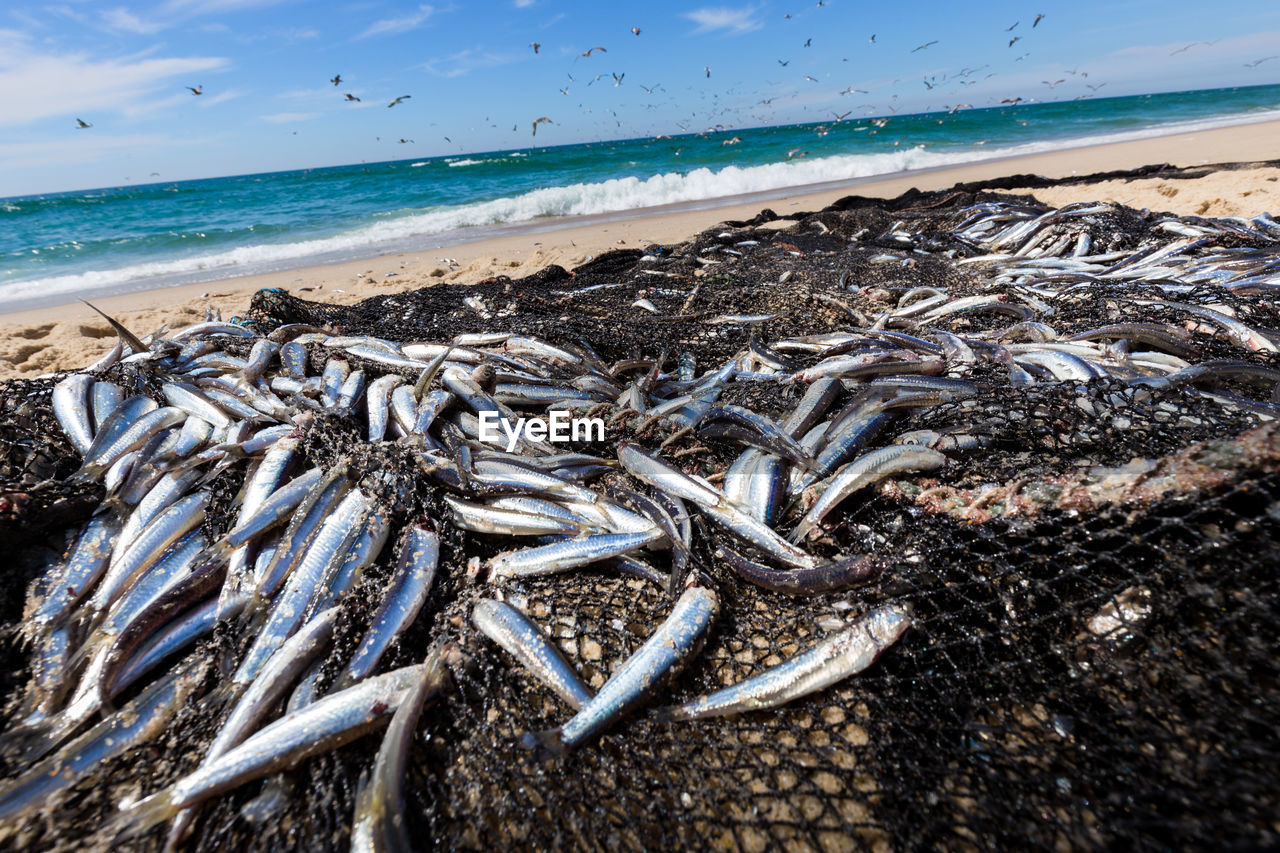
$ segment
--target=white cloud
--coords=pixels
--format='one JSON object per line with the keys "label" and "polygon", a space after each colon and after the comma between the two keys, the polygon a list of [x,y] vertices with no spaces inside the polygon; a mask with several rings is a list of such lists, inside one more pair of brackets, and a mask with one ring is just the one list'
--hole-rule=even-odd
{"label": "white cloud", "polygon": [[199,107],[206,108],[232,100],[240,97],[243,93],[234,89],[215,93],[210,96],[199,98]]}
{"label": "white cloud", "polygon": [[504,65],[524,59],[523,54],[499,54],[470,49],[466,49],[445,57],[430,60],[422,66],[428,73],[447,78],[453,78],[465,75],[473,70]]}
{"label": "white cloud", "polygon": [[720,7],[704,7],[684,14],[683,16],[699,24],[694,33],[721,31],[734,35],[740,35],[763,27],[763,23],[755,17],[757,10],[755,5],[740,8]]}
{"label": "white cloud", "polygon": [[289,123],[307,121],[318,117],[322,114],[313,112],[283,112],[275,114],[265,115],[259,117],[264,121],[275,123]]}
{"label": "white cloud", "polygon": [[516,8],[526,8],[532,6],[537,0],[514,0],[514,4]]}
{"label": "white cloud", "polygon": [[433,15],[436,10],[432,5],[424,4],[419,6],[417,11],[408,15],[396,18],[383,19],[375,22],[357,37],[363,39],[371,36],[389,33],[405,32],[417,28]]}
{"label": "white cloud", "polygon": [[98,59],[81,52],[57,54],[34,48],[24,34],[0,29],[0,126],[20,126],[50,117],[84,115],[88,118],[108,112],[144,112],[155,103],[157,94],[191,79],[196,73],[217,70],[227,66],[227,60],[220,57],[133,57]]}
{"label": "white cloud", "polygon": [[164,25],[154,21],[146,21],[133,14],[126,8],[122,6],[99,13],[104,23],[110,30],[128,32],[138,34],[153,34],[163,29]]}

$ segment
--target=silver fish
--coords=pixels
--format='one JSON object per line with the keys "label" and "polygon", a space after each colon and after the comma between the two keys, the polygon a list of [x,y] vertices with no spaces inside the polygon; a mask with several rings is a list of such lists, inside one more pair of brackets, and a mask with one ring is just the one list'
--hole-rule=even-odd
{"label": "silver fish", "polygon": [[526,733],[522,739],[522,746],[555,756],[577,747],[617,720],[620,715],[644,699],[658,682],[689,657],[700,644],[704,633],[717,616],[719,607],[718,595],[711,588],[690,584],[682,594],[668,617],[642,646],[617,668],[595,696],[571,719],[561,727],[537,733]]}
{"label": "silver fish", "polygon": [[862,616],[845,628],[779,665],[739,683],[680,705],[659,710],[655,715],[661,720],[693,720],[776,707],[829,686],[866,669],[890,646],[899,639],[910,625],[909,610],[902,605],[886,605]]}
{"label": "silver fish", "polygon": [[492,599],[482,599],[475,604],[472,611],[472,621],[482,633],[509,653],[540,681],[548,687],[574,710],[580,710],[594,695],[582,682],[554,645],[525,614],[504,602]]}

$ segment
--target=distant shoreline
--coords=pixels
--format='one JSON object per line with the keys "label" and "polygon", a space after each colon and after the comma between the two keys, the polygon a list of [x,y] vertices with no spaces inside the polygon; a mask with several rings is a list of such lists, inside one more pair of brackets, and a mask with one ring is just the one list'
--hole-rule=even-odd
{"label": "distant shoreline", "polygon": [[[751,219],[767,206],[784,215],[795,210],[818,210],[848,195],[894,197],[909,189],[944,189],[957,183],[1022,174],[1058,178],[1165,163],[1184,166],[1280,159],[1280,121],[1268,121],[1046,152],[887,175],[614,213],[521,223],[493,228],[480,235],[470,229],[464,239],[414,250],[195,283],[90,296],[96,304],[142,334],[165,322],[172,327],[203,319],[206,309],[220,310],[226,318],[246,310],[253,292],[273,286],[326,302],[351,303],[373,295],[402,291],[442,282],[475,282],[495,275],[526,276],[552,263],[570,268],[611,249],[677,243],[721,221]],[[1280,212],[1280,168],[1219,173],[1193,180],[1167,181],[1157,178],[1026,191],[1054,205],[1086,200],[1111,200],[1138,208],[1210,216]],[[44,306],[0,310],[0,375],[31,375],[90,363],[113,343],[103,323],[76,301],[78,294],[56,297]]]}
{"label": "distant shoreline", "polygon": [[[994,163],[1011,163],[1040,155],[1089,150],[1112,144],[1146,143],[1165,136],[1203,133],[1225,128],[1263,126],[1280,119],[1275,111],[1184,119],[1171,124],[1093,132],[1084,136],[1013,143],[1006,139],[988,151],[970,128],[958,137],[932,141],[945,147],[924,149],[911,145],[890,153],[819,154],[811,159],[761,164],[751,159],[738,170],[713,178],[715,169],[739,165],[731,159],[717,164],[689,164],[685,175],[667,164],[649,178],[633,177],[631,185],[606,178],[575,185],[567,174],[549,179],[553,184],[534,190],[513,187],[499,198],[455,196],[461,186],[445,184],[449,205],[412,212],[425,201],[420,192],[399,215],[370,220],[364,204],[366,224],[340,226],[338,232],[314,234],[304,229],[260,242],[211,242],[191,255],[132,255],[129,247],[102,255],[89,267],[66,268],[52,255],[38,279],[6,282],[0,289],[0,313],[12,313],[99,298],[382,258],[406,253],[417,254],[494,239],[547,233],[555,230],[603,225],[620,221],[747,204],[761,204],[834,190],[853,192],[868,184],[910,177],[925,181],[935,173]],[[167,236],[200,245],[205,228],[217,232],[241,227],[220,219],[207,200],[177,207],[157,199],[154,215],[177,222]],[[63,228],[64,239],[75,237],[90,258],[111,240],[111,226],[71,222]],[[360,190],[354,186],[334,204],[362,206]],[[599,212],[561,216],[560,212],[581,203]],[[268,208],[255,209],[250,199],[245,216],[269,216]],[[900,170],[860,176],[863,169],[896,166]],[[237,176],[226,190],[234,195],[248,176]],[[852,162],[869,158],[890,157],[877,164]],[[9,272],[26,269],[24,261]]]}

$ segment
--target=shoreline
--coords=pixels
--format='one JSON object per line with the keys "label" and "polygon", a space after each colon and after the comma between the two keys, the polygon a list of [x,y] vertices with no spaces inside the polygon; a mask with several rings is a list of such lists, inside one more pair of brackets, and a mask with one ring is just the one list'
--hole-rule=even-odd
{"label": "shoreline", "polygon": [[[93,303],[141,335],[163,324],[175,327],[202,320],[209,308],[229,317],[245,310],[254,291],[279,287],[307,298],[346,305],[377,294],[398,292],[438,283],[473,283],[496,275],[525,276],[554,263],[569,269],[609,250],[680,242],[723,221],[751,219],[767,206],[783,216],[796,210],[819,210],[848,195],[895,197],[910,189],[943,190],[958,183],[1031,175],[1055,179],[1164,164],[1188,167],[1232,162],[1243,163],[1280,159],[1280,121],[1265,121],[946,166],[635,210],[497,227],[482,238],[338,262],[95,297]],[[1027,190],[1011,183],[1007,193],[1030,194],[1057,207],[1072,201],[1111,201],[1156,211],[1209,216],[1244,215],[1280,211],[1280,168],[1265,166],[1190,178],[1148,177]],[[0,310],[0,378],[34,375],[88,364],[114,344],[114,334],[102,319],[69,295],[64,302],[13,311]]]}

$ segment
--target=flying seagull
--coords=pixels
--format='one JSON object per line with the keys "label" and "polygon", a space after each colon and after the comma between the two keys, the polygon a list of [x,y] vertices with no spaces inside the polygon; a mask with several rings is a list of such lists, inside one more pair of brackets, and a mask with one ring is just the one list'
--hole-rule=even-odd
{"label": "flying seagull", "polygon": [[811,43],[812,39],[810,38],[806,40],[806,41],[803,45],[803,47],[807,48],[811,46]]}
{"label": "flying seagull", "polygon": [[590,57],[593,51],[599,51],[603,53],[607,52],[605,48],[601,46],[596,46],[590,48],[586,51],[580,54],[580,56],[585,57]]}
{"label": "flying seagull", "polygon": [[1021,36],[1014,36],[1008,43],[1008,47],[1012,47],[1016,42],[1021,40]]}
{"label": "flying seagull", "polygon": [[1019,25],[1020,21],[1019,21],[1014,24],[1005,30],[1006,32],[1010,32],[1011,31]]}
{"label": "flying seagull", "polygon": [[1040,21],[1046,17],[1043,13],[1039,13],[1034,20],[1032,27],[1036,27]]}
{"label": "flying seagull", "polygon": [[391,101],[388,105],[388,109],[389,108],[393,107],[407,99],[411,97],[410,95],[403,95],[405,96],[400,96]]}
{"label": "flying seagull", "polygon": [[197,96],[202,94],[203,87],[202,83],[196,87],[189,87],[191,86],[184,87],[191,91],[193,95]]}
{"label": "flying seagull", "polygon": [[777,60],[780,65],[780,66],[785,67],[789,65],[789,61],[785,61],[778,59],[780,60]]}
{"label": "flying seagull", "polygon": [[87,122],[79,118],[76,118],[77,125],[79,129],[89,128],[93,126],[92,123]]}
{"label": "flying seagull", "polygon": [[544,122],[549,123],[553,123],[551,119],[545,116],[537,119],[532,123],[532,135],[536,136],[537,127],[539,124]]}
{"label": "flying seagull", "polygon": [[622,81],[625,76],[625,72],[621,75],[616,74],[611,72],[615,83],[615,87],[621,86]]}
{"label": "flying seagull", "polygon": [[341,76],[342,75],[338,74],[334,76],[336,77],[331,78],[330,82],[336,87],[340,85],[341,81]]}
{"label": "flying seagull", "polygon": [[705,75],[708,80],[711,76],[711,74],[709,66],[704,66]]}
{"label": "flying seagull", "polygon": [[345,93],[345,101],[358,102],[362,99],[350,93]]}
{"label": "flying seagull", "polygon": [[632,33],[637,36],[641,33],[641,29],[638,27],[632,27],[631,30]]}
{"label": "flying seagull", "polygon": [[533,49],[536,55],[538,53],[541,45],[537,42],[531,42],[530,45]]}
{"label": "flying seagull", "polygon": [[1273,55],[1259,59],[1251,63],[1246,63],[1244,67],[1248,68],[1251,70],[1263,63],[1272,59],[1280,58],[1280,56]]}
{"label": "flying seagull", "polygon": [[926,49],[930,46],[938,43],[938,39],[924,44],[912,50],[911,52],[917,52]]}

